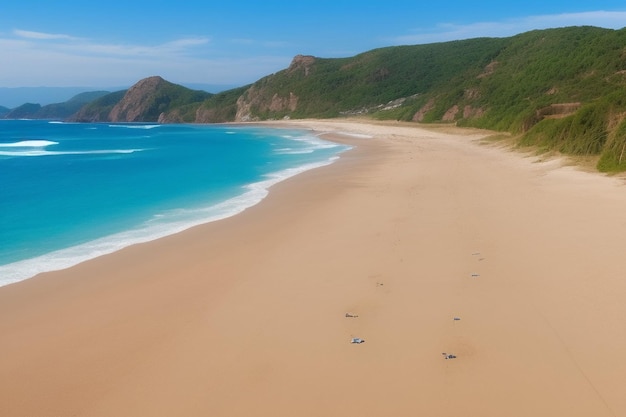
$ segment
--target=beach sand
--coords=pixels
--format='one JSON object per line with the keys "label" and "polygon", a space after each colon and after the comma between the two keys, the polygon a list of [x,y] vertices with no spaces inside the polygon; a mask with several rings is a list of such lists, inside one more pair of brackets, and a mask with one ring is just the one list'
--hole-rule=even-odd
{"label": "beach sand", "polygon": [[[487,132],[425,129],[408,124],[308,120],[277,123],[283,126],[309,128],[356,147],[330,166],[312,170],[274,186],[264,201],[238,215],[153,242],[133,246],[62,271],[48,273],[0,289],[0,416],[27,416],[350,416],[626,416],[626,287],[624,235],[626,228],[626,189],[620,179],[580,171],[557,160],[544,161],[480,142]],[[364,338],[364,344],[350,344],[352,337]]]}

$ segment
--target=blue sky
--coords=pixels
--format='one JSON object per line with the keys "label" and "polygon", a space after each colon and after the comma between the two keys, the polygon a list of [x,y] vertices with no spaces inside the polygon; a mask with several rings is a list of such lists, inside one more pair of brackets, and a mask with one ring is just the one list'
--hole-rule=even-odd
{"label": "blue sky", "polygon": [[203,2],[146,0],[96,2],[79,1],[21,0],[0,3],[0,50],[4,59],[0,69],[0,87],[37,86],[75,86],[106,87],[129,86],[145,76],[159,75],[172,82],[183,84],[200,83],[209,84],[244,85],[287,67],[296,53],[323,57],[347,57],[379,47],[406,44],[419,44],[486,36],[505,37],[535,29],[579,25],[590,25],[616,29],[626,26],[626,5],[623,1],[599,0],[593,1],[529,0],[515,3],[499,1],[404,1],[371,2],[350,0],[286,1],[207,1]]}

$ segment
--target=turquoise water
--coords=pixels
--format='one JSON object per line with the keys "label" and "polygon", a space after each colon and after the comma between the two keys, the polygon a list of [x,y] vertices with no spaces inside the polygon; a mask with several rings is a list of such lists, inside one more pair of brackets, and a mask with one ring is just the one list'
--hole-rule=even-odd
{"label": "turquoise water", "polygon": [[303,171],[330,163],[349,147],[322,140],[307,131],[235,126],[127,124],[77,124],[42,121],[4,120],[0,122],[0,286],[31,277],[40,272],[65,268],[85,260],[120,249],[131,244],[152,240],[200,224],[231,216],[258,202],[267,195],[267,189],[275,183]]}

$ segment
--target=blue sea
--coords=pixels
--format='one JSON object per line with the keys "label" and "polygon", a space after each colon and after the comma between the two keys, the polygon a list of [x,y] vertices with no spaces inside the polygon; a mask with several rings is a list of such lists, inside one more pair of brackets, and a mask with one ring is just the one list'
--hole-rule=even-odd
{"label": "blue sea", "polygon": [[266,196],[271,185],[304,171],[331,163],[349,147],[323,140],[308,131],[229,125],[79,124],[48,121],[0,120],[0,286],[26,279],[41,272],[62,269],[133,244],[152,240],[187,229],[192,226],[232,216],[257,203]]}

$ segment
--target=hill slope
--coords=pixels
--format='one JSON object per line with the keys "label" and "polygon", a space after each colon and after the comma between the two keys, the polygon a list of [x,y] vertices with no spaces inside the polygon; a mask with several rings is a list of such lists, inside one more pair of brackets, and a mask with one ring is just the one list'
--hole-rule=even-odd
{"label": "hill slope", "polygon": [[[362,114],[378,118],[425,122],[447,122],[520,134],[520,144],[576,155],[602,155],[598,167],[606,171],[626,170],[626,29],[613,30],[590,27],[569,27],[565,28],[532,31],[508,38],[483,38],[434,44],[383,48],[367,52],[350,58],[326,59],[298,55],[287,69],[263,78],[252,85],[233,103],[234,97],[226,104],[237,108],[234,120],[238,121],[282,118],[327,117]],[[215,105],[213,96],[202,107]]]}
{"label": "hill slope", "polygon": [[88,122],[110,121],[115,122],[191,122],[195,121],[195,111],[201,102],[213,95],[203,91],[192,90],[169,82],[158,76],[154,76],[140,80],[128,90],[110,94],[88,104],[69,119],[73,121]]}
{"label": "hill slope", "polygon": [[88,92],[80,93],[65,102],[50,104],[43,106],[39,104],[27,103],[17,107],[17,108],[3,112],[0,110],[0,117],[4,118],[13,119],[23,118],[28,119],[54,119],[61,120],[66,119],[75,113],[86,104],[104,95],[109,93],[105,91]]}
{"label": "hill slope", "polygon": [[599,169],[606,171],[626,170],[626,29],[614,30],[591,27],[570,27],[533,31],[507,38],[481,38],[432,44],[381,48],[347,58],[329,59],[298,55],[287,69],[267,76],[248,86],[213,94],[190,90],[155,77],[142,80],[126,92],[119,92],[101,98],[82,108],[72,119],[80,121],[131,121],[207,123],[287,118],[338,117],[345,115],[366,115],[377,118],[422,122],[446,122],[513,133],[518,136],[520,146],[534,146],[546,151],[553,150],[567,154],[600,156]]}

